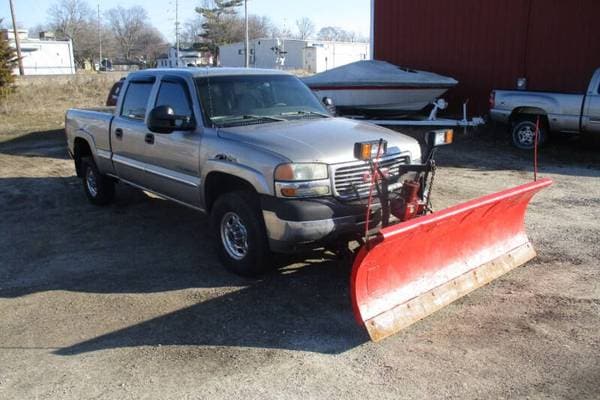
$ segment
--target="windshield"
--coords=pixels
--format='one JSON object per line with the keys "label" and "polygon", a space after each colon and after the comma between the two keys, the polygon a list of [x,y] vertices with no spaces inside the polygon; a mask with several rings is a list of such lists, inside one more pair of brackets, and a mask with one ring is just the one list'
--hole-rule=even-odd
{"label": "windshield", "polygon": [[209,123],[219,127],[273,122],[303,118],[325,118],[330,116],[311,91],[298,78],[288,75],[234,75],[232,76],[217,76],[201,78],[197,78],[196,82],[203,110]]}

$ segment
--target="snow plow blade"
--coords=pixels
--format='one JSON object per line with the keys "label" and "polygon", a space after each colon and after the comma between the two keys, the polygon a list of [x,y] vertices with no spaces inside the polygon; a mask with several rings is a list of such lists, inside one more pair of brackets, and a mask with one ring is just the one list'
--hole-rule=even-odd
{"label": "snow plow blade", "polygon": [[378,341],[397,332],[532,259],[536,254],[525,232],[524,221],[526,209],[533,195],[553,182],[549,179],[542,179],[537,181],[485,196],[424,216],[382,229],[379,234],[360,250],[353,265],[351,280],[351,294],[354,313],[358,323],[364,324],[372,340]]}

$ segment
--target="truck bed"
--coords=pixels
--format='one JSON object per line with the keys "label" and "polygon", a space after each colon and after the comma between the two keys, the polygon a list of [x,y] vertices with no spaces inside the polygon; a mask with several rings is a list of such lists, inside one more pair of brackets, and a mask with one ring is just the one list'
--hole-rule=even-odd
{"label": "truck bed", "polygon": [[112,171],[110,139],[110,132],[111,124],[113,119],[114,107],[93,107],[95,108],[79,109],[80,108],[69,109],[66,114],[65,129],[69,151],[73,153],[75,144],[74,143],[76,134],[87,139],[89,143],[93,143],[93,154],[97,164],[107,164],[102,166],[108,168],[108,171]]}

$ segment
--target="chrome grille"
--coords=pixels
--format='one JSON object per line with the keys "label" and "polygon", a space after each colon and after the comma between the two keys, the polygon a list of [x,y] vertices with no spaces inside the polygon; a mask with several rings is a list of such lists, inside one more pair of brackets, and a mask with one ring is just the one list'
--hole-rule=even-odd
{"label": "chrome grille", "polygon": [[[344,200],[360,198],[368,196],[370,182],[365,182],[365,178],[369,176],[370,167],[367,162],[358,161],[356,162],[334,166],[334,195]],[[397,154],[392,156],[386,157],[379,161],[380,168],[388,168],[390,176],[397,176],[399,173],[399,166],[409,164],[409,158],[407,155]]]}

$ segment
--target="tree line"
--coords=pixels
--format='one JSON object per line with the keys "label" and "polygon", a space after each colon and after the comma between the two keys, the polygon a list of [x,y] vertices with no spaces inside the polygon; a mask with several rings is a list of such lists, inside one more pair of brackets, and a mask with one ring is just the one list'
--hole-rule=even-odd
{"label": "tree line", "polygon": [[[77,64],[81,67],[87,62],[97,61],[99,56],[99,46],[101,38],[103,58],[116,59],[143,64],[151,65],[159,55],[166,52],[170,46],[169,42],[158,29],[150,24],[147,12],[141,5],[128,8],[120,6],[104,11],[99,19],[95,9],[85,0],[58,0],[48,8],[46,23],[30,28],[30,35],[34,36],[43,31],[52,31],[57,39],[71,39],[73,43],[74,57]],[[245,36],[244,16],[238,11],[244,0],[204,0],[201,6],[195,8],[195,16],[182,24],[180,31],[180,46],[210,52],[217,56],[220,45],[243,41]],[[249,33],[250,39],[269,37],[347,41],[366,41],[360,34],[337,27],[327,26],[318,30],[313,22],[306,17],[296,20],[294,29],[277,25],[265,16],[249,15]]]}
{"label": "tree line", "polygon": [[86,0],[59,0],[50,6],[47,13],[47,22],[30,29],[30,35],[36,35],[43,31],[48,31],[53,33],[57,39],[71,39],[73,43],[73,50],[76,63],[81,67],[87,61],[98,60],[100,39],[102,43],[103,58],[120,59],[131,62],[144,63],[151,62],[168,47],[168,43],[158,29],[148,23],[149,18],[145,8],[138,6],[127,8],[120,6],[104,11],[99,20],[96,12]]}

